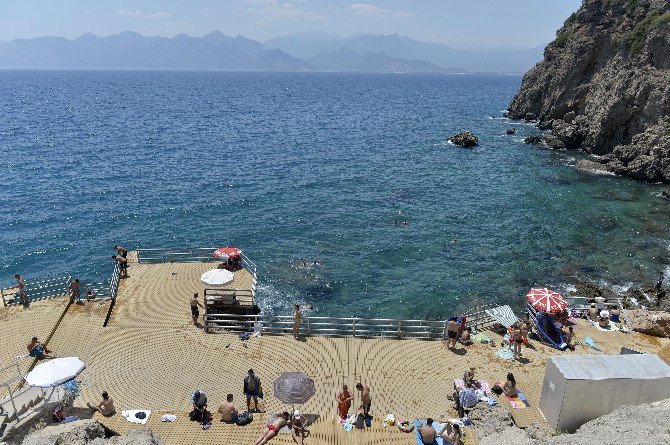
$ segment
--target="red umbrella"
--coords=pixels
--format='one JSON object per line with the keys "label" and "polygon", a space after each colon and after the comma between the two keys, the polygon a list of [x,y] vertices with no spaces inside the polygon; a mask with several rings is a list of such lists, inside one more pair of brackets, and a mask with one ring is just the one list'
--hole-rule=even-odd
{"label": "red umbrella", "polygon": [[567,303],[559,293],[546,288],[532,288],[527,295],[527,299],[533,306],[536,310],[549,313],[559,313],[563,311],[567,308]]}
{"label": "red umbrella", "polygon": [[219,258],[226,260],[232,258],[239,257],[242,253],[240,249],[233,247],[223,247],[225,248],[220,248],[214,251],[213,256]]}

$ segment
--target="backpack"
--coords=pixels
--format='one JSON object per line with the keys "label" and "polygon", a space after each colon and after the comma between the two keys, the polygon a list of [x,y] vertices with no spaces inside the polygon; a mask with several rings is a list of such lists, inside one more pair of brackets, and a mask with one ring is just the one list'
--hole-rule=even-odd
{"label": "backpack", "polygon": [[503,388],[498,385],[494,385],[491,389],[492,392],[497,395],[501,395],[503,392]]}
{"label": "backpack", "polygon": [[238,419],[236,423],[239,426],[243,426],[248,424],[252,422],[253,421],[253,417],[252,413],[247,411],[248,412],[244,412],[238,416]]}
{"label": "backpack", "polygon": [[54,409],[53,416],[55,422],[62,422],[65,418],[64,414],[60,406],[59,406]]}

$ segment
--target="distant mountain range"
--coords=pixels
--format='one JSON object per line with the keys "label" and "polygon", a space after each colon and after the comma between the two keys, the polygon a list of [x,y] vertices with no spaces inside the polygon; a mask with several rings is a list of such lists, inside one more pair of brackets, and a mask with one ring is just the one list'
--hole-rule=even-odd
{"label": "distant mountain range", "polygon": [[182,33],[174,37],[145,37],[135,32],[129,31],[107,37],[99,37],[89,33],[73,40],[60,37],[42,37],[0,42],[0,69],[79,69],[176,70],[254,70],[277,71],[337,71],[429,73],[480,72],[525,72],[542,58],[542,49],[487,49],[466,51],[453,49],[443,45],[423,42],[396,35],[377,35],[365,34],[343,37],[312,31],[296,33],[269,40],[263,43],[241,36],[233,37],[214,31],[202,37],[192,37]]}

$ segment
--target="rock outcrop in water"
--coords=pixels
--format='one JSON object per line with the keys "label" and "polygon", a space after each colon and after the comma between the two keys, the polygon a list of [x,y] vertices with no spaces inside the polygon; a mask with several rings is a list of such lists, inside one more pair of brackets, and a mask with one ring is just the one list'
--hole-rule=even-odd
{"label": "rock outcrop in water", "polygon": [[464,131],[450,137],[449,141],[456,145],[468,148],[472,148],[479,145],[479,140],[475,135],[468,131]]}
{"label": "rock outcrop in water", "polygon": [[557,33],[557,37],[545,50],[544,59],[524,76],[522,87],[511,103],[508,116],[515,119],[538,120],[540,128],[550,129],[561,145],[568,149],[581,149],[600,156],[591,161],[601,165],[603,170],[647,181],[670,183],[670,3],[666,0],[585,0],[580,9],[568,19]]}

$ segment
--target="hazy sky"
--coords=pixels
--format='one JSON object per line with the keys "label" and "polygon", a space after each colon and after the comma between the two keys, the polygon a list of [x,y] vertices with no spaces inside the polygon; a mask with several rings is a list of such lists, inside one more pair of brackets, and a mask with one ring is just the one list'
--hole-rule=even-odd
{"label": "hazy sky", "polygon": [[292,32],[316,29],[335,34],[346,35],[356,33],[398,33],[426,41],[480,45],[536,46],[553,40],[556,30],[570,14],[580,6],[581,0],[287,0],[108,0],[102,1],[80,0],[59,1],[49,0],[0,0],[0,40],[50,35],[74,38],[88,32],[103,36],[131,30],[147,35],[174,36],[180,32],[199,37],[217,28],[229,36],[241,34],[261,41]]}

